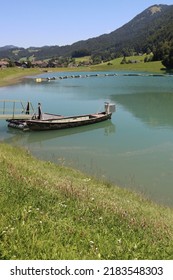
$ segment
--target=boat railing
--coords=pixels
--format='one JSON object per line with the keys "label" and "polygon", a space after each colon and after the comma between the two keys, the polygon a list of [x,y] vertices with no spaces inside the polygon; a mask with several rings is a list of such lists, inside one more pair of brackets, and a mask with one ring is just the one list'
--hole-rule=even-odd
{"label": "boat railing", "polygon": [[15,118],[19,119],[26,118],[26,119],[31,117],[34,113],[34,109],[32,104],[30,101],[14,100],[0,100],[0,119],[15,119]]}

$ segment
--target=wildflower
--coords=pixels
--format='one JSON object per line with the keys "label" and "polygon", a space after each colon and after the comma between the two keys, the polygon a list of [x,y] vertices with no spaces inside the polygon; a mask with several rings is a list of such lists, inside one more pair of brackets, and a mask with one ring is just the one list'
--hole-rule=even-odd
{"label": "wildflower", "polygon": [[92,179],[88,178],[83,179],[84,182],[88,182]]}
{"label": "wildflower", "polygon": [[66,208],[68,206],[66,204],[60,203],[59,204],[60,206]]}

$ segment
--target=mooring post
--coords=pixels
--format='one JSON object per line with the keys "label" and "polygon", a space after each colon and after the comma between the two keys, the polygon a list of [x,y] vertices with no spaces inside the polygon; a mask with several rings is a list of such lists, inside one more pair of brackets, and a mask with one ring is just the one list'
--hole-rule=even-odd
{"label": "mooring post", "polygon": [[4,99],[3,108],[3,114],[5,114],[5,101]]}
{"label": "mooring post", "polygon": [[14,119],[15,107],[15,100],[13,103],[13,117]]}

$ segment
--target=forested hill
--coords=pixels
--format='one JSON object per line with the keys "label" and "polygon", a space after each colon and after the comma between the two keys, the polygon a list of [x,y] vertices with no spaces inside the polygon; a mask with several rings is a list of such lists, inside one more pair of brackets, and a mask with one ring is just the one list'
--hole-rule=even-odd
{"label": "forested hill", "polygon": [[152,50],[163,42],[173,40],[173,5],[170,6],[166,5],[156,5],[147,9],[133,19],[129,22],[118,29],[114,31],[109,34],[105,34],[101,36],[84,41],[78,42],[70,46],[75,49],[85,48],[93,52],[97,52],[109,51],[111,54],[114,53],[118,56],[124,52],[129,52],[133,51],[140,52],[146,52],[149,47]]}
{"label": "forested hill", "polygon": [[[79,41],[71,45],[59,47],[60,46],[47,46],[39,48],[34,48],[34,47],[26,49],[9,46],[0,48],[0,58],[8,58],[18,60],[23,57],[29,57],[34,55],[36,59],[43,59],[60,56],[76,57],[79,56],[90,55],[101,56],[103,60],[107,60],[124,55],[130,55],[135,52],[137,53],[154,52],[156,57],[159,59],[165,49],[173,43],[173,5],[154,5],[145,10],[120,28],[108,34],[106,34],[93,38],[87,40]],[[58,37],[58,34],[54,35]]]}

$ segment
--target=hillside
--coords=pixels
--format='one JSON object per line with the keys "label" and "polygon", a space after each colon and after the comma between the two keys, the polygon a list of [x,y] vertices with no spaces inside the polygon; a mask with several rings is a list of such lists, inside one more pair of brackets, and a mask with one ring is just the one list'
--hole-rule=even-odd
{"label": "hillside", "polygon": [[102,52],[106,50],[111,53],[116,53],[116,56],[121,56],[123,51],[129,52],[133,51],[138,52],[146,52],[149,47],[151,50],[163,41],[167,40],[168,41],[173,38],[173,32],[172,28],[173,22],[173,6],[161,5],[156,5],[158,6],[153,6],[147,9],[129,22],[120,28],[114,31],[109,34],[105,34],[99,37],[75,43],[71,46],[76,49],[81,48],[85,48],[91,51],[91,53]]}
{"label": "hillside", "polygon": [[101,55],[103,60],[109,60],[124,55],[130,55],[133,53],[147,52],[154,51],[166,43],[170,44],[173,40],[173,5],[154,5],[145,10],[120,28],[108,34],[104,34],[100,36],[86,40],[77,42],[71,45],[59,47],[60,46],[46,46],[39,48],[31,47],[27,49],[10,46],[0,48],[0,58],[7,57],[11,59],[18,60],[23,57],[29,57],[34,55],[35,59],[44,59],[59,56],[72,56],[76,52],[88,53],[92,55]]}

